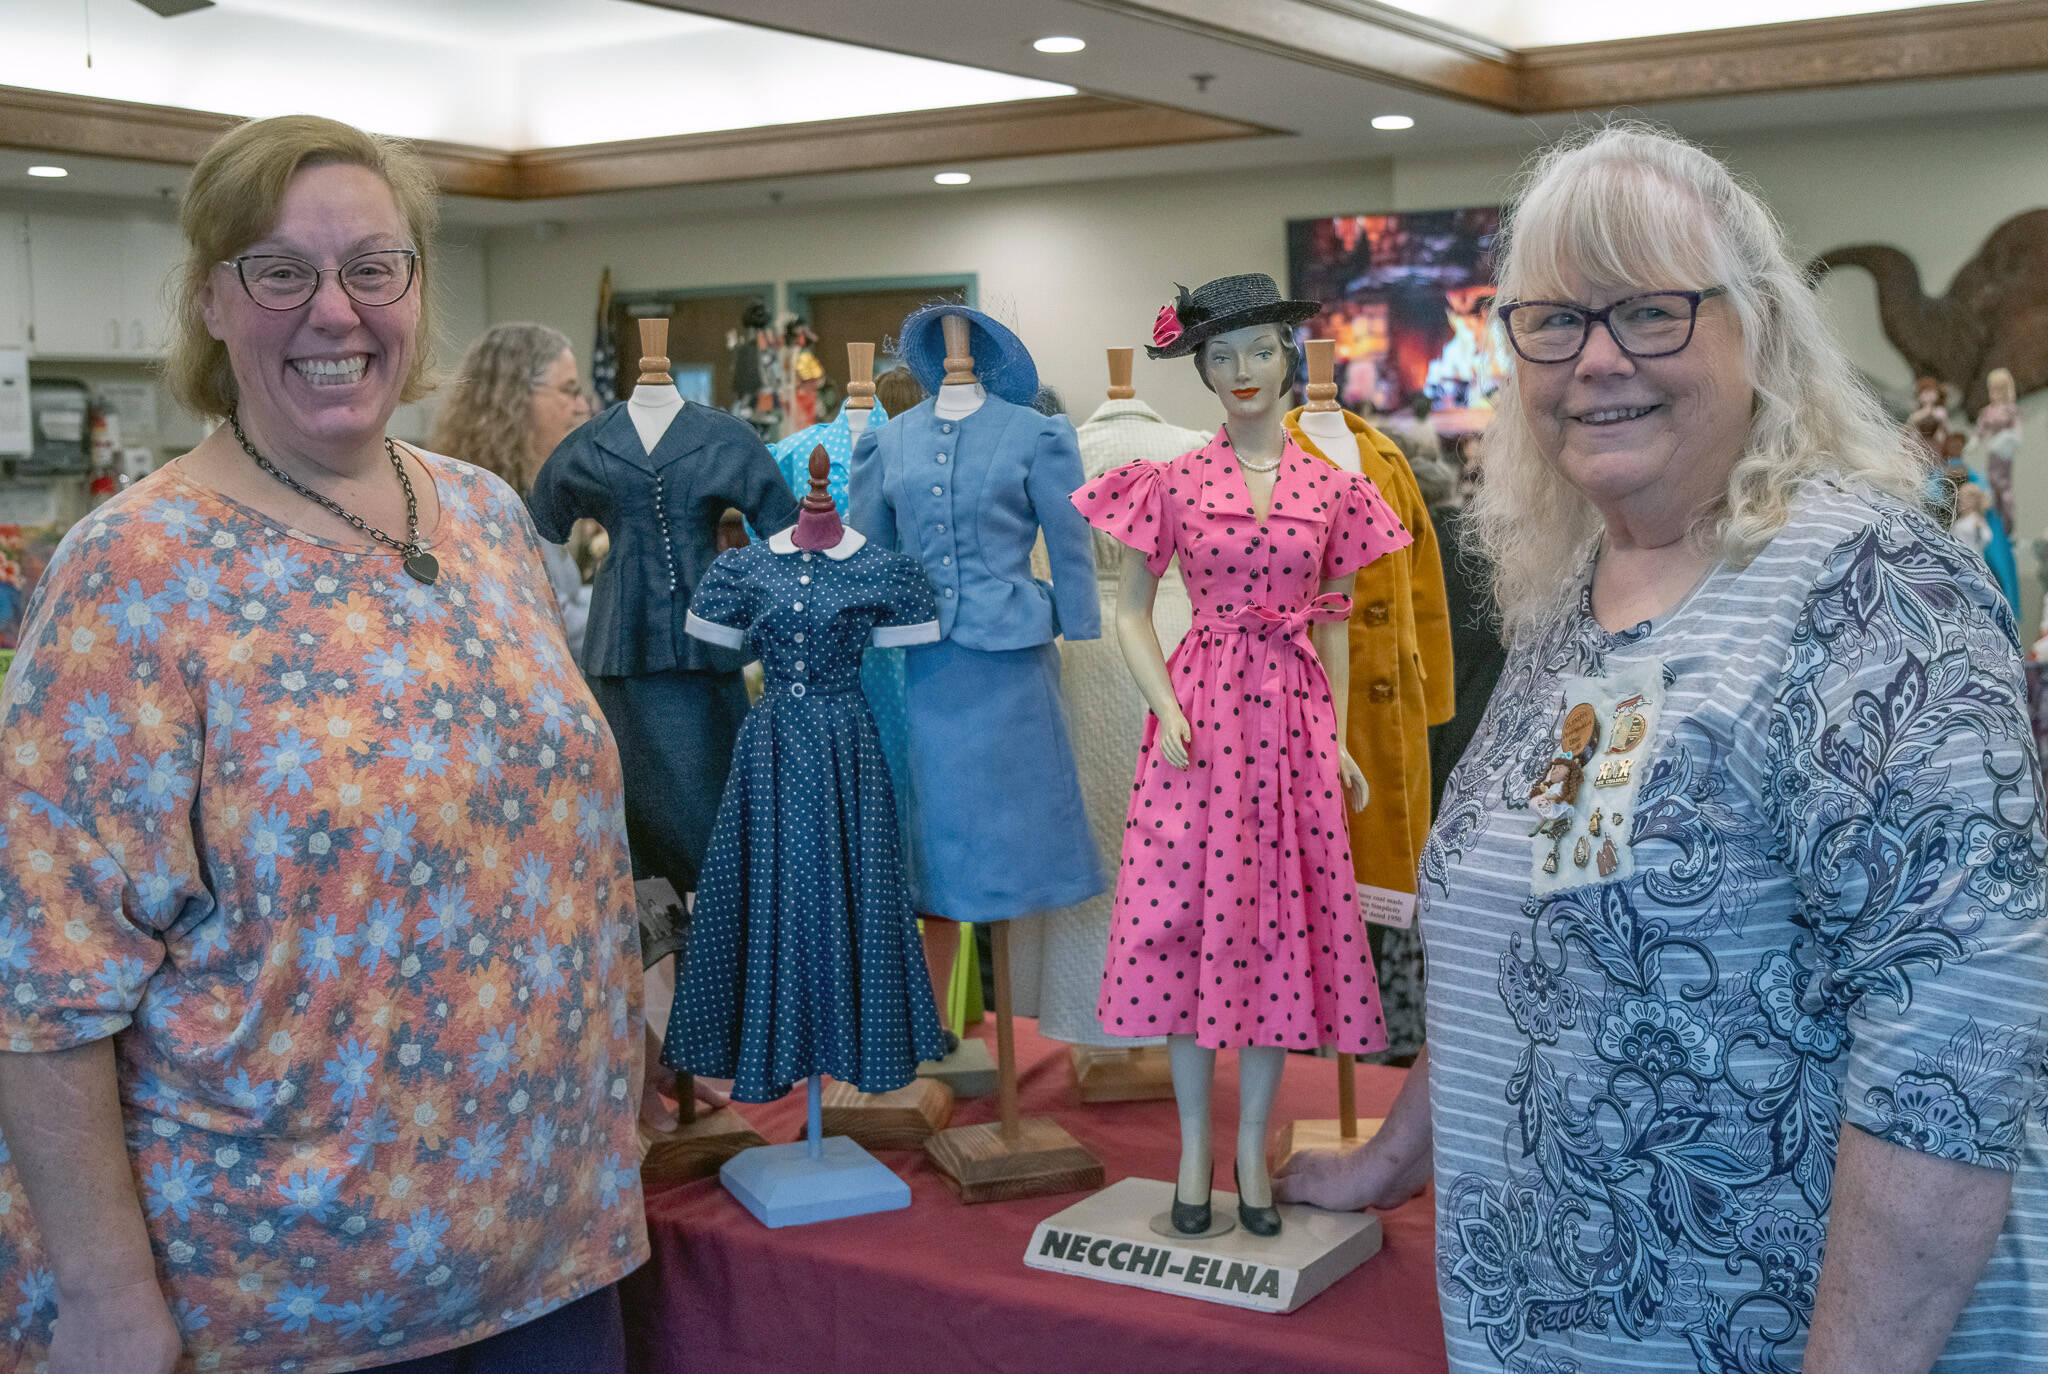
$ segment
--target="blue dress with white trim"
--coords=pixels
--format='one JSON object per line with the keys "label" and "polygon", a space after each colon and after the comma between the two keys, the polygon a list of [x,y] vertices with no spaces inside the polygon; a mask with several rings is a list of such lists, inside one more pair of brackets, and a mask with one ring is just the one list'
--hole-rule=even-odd
{"label": "blue dress with white trim", "polygon": [[919,1060],[942,1056],[945,1045],[903,876],[894,794],[870,708],[861,689],[861,661],[870,646],[899,647],[938,639],[937,598],[917,561],[867,542],[851,530],[833,551],[798,551],[786,532],[720,556],[697,587],[688,618],[689,634],[760,656],[766,689],[741,728],[709,847],[662,1057],[673,1068],[732,1080],[738,1101],[773,1101],[801,1079],[821,1072],[874,1093],[910,1083]]}

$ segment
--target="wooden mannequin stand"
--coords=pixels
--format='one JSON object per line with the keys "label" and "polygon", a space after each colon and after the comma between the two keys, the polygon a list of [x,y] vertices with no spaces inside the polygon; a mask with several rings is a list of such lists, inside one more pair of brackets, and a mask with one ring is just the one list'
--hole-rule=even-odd
{"label": "wooden mannequin stand", "polygon": [[[1073,1045],[1069,1052],[1077,1099],[1083,1103],[1169,1099],[1174,1095],[1169,1060],[1164,1046],[1142,1046],[1126,1048]],[[1115,347],[1106,349],[1109,379],[1108,400],[1128,400],[1137,396],[1132,384],[1134,348]]]}
{"label": "wooden mannequin stand", "polygon": [[1308,340],[1305,347],[1306,401],[1300,420],[1302,432],[1322,455],[1342,469],[1355,472],[1362,469],[1357,437],[1353,435],[1336,400],[1337,388],[1334,382],[1334,340]]}
{"label": "wooden mannequin stand", "polygon": [[1007,922],[994,922],[991,929],[998,1047],[998,1121],[956,1127],[935,1133],[925,1145],[927,1158],[964,1203],[988,1202],[1099,1188],[1105,1178],[1102,1164],[1050,1117],[1019,1118]]}
{"label": "wooden mannequin stand", "polygon": [[1382,1124],[1382,1119],[1361,1119],[1357,1116],[1355,1081],[1355,1055],[1339,1054],[1336,1058],[1338,1098],[1338,1119],[1292,1121],[1280,1131],[1273,1154],[1273,1167],[1276,1172],[1298,1151],[1308,1149],[1332,1150],[1347,1153],[1360,1147],[1376,1133]]}

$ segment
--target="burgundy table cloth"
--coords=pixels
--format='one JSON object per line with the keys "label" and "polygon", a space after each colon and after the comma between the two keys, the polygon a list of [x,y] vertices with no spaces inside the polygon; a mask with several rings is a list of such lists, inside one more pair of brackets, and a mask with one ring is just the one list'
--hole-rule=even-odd
{"label": "burgundy table cloth", "polygon": [[[1266,1314],[1024,1267],[1022,1256],[1037,1222],[1082,1198],[1082,1192],[964,1207],[917,1151],[878,1155],[911,1185],[914,1202],[905,1210],[772,1231],[756,1222],[713,1178],[676,1186],[646,1198],[653,1258],[622,1285],[633,1374],[786,1374],[827,1370],[840,1374],[1045,1374],[1049,1371],[1110,1371],[1114,1374],[1192,1374],[1206,1370],[1256,1370],[1263,1374],[1423,1374],[1447,1368],[1435,1287],[1431,1193],[1385,1215],[1382,1251],[1292,1315]],[[1170,1180],[1177,1168],[1179,1134],[1172,1100],[1080,1106],[1073,1099],[1066,1045],[1038,1037],[1034,1022],[1019,1019],[1017,1048],[1023,1111],[1053,1116],[1104,1163],[1108,1183],[1132,1175]],[[1273,1121],[1335,1116],[1335,1066],[1328,1060],[1289,1055]],[[1213,1097],[1218,1188],[1227,1187],[1238,1106],[1235,1054],[1221,1052]],[[802,1133],[802,1090],[775,1103],[741,1110],[771,1143],[792,1140]],[[1365,1117],[1384,1114],[1405,1076],[1401,1070],[1359,1066],[1359,1109]],[[954,1125],[993,1119],[993,1098],[959,1103]]]}

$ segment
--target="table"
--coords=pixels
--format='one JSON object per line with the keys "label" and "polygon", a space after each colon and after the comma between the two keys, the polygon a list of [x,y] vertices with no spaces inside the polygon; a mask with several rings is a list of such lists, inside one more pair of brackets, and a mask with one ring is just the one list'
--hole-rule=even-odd
{"label": "table", "polygon": [[[631,1370],[638,1374],[702,1371],[748,1374],[832,1371],[836,1374],[1024,1374],[1103,1370],[1121,1374],[1182,1374],[1239,1369],[1278,1374],[1421,1374],[1447,1368],[1434,1275],[1433,1198],[1429,1193],[1384,1216],[1384,1247],[1371,1260],[1292,1315],[1265,1314],[1026,1268],[1021,1259],[1036,1223],[1083,1196],[1078,1193],[969,1207],[959,1204],[918,1152],[886,1152],[879,1156],[910,1183],[914,1201],[908,1210],[778,1230],[762,1227],[712,1178],[684,1184],[647,1197],[652,1261],[622,1283]],[[1051,1114],[1103,1161],[1109,1183],[1132,1174],[1171,1179],[1177,1168],[1179,1137],[1173,1101],[1075,1106],[1065,1045],[1042,1038],[1031,1020],[1016,1021],[1021,1100],[1026,1114]],[[1274,1109],[1274,1123],[1335,1115],[1335,1062],[1290,1054]],[[1223,1052],[1213,1093],[1219,1188],[1227,1187],[1238,1106],[1235,1055]],[[740,1108],[771,1143],[796,1139],[802,1130],[802,1091],[773,1104]],[[1384,1115],[1405,1075],[1400,1069],[1358,1067],[1360,1114]],[[960,1102],[953,1124],[993,1119],[991,1099]]]}

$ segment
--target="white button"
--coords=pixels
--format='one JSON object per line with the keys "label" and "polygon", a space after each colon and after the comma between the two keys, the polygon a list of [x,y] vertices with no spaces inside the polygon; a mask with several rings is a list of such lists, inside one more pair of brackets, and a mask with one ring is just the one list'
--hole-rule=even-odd
{"label": "white button", "polygon": [[944,556],[942,559],[942,565],[951,565],[953,561],[950,556]]}
{"label": "white button", "polygon": [[793,671],[798,672],[803,672],[807,666],[803,660],[796,660],[793,665]]}
{"label": "white button", "polygon": [[811,561],[813,554],[807,551],[801,554],[802,561],[807,562]]}
{"label": "white button", "polygon": [[949,598],[953,597],[955,594],[954,589],[949,587],[944,590],[944,595]]}
{"label": "white button", "polygon": [[936,531],[942,534],[946,532],[946,527],[943,523],[936,525]]}
{"label": "white button", "polygon": [[791,695],[797,697],[802,697],[805,693],[806,689],[803,683],[800,682],[791,684],[790,689]]}
{"label": "white button", "polygon": [[800,644],[806,641],[804,632],[796,632],[793,636],[794,642]]}
{"label": "white button", "polygon": [[807,585],[811,582],[811,578],[808,574],[800,576],[800,584]]}
{"label": "white button", "polygon": [[939,496],[943,494],[943,487],[936,485],[931,488],[933,496]]}
{"label": "white button", "polygon": [[942,453],[942,454],[937,455],[937,462],[944,465],[948,460],[948,456]]}
{"label": "white button", "polygon": [[798,601],[793,604],[793,610],[801,612],[804,608],[802,601]]}
{"label": "white button", "polygon": [[951,433],[953,429],[953,425],[949,422],[947,423],[942,423],[942,432],[947,433]]}

